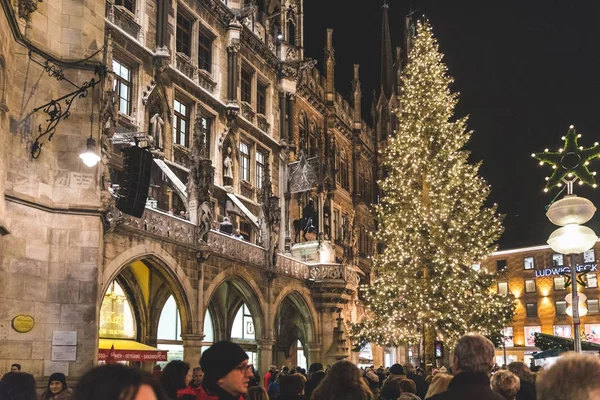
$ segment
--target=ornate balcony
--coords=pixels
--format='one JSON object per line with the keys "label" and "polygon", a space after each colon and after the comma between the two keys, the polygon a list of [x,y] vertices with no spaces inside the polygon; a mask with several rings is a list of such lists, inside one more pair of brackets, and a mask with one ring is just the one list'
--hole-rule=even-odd
{"label": "ornate balcony", "polygon": [[193,63],[189,56],[185,55],[187,54],[177,52],[175,57],[176,61],[176,69],[181,72],[189,78],[196,81],[198,75],[197,72],[197,67]]}
{"label": "ornate balcony", "polygon": [[253,123],[254,122],[254,118],[256,114],[252,107],[248,102],[242,101],[241,104],[241,114],[244,118]]}
{"label": "ornate balcony", "polygon": [[198,69],[197,73],[198,77],[198,83],[201,87],[210,92],[214,92],[216,86],[216,82],[212,74],[209,72],[203,69]]}
{"label": "ornate balcony", "polygon": [[253,186],[248,182],[242,180],[241,182],[240,180],[240,194],[248,199],[253,200],[254,200],[255,190]]}
{"label": "ornate balcony", "polygon": [[356,294],[360,280],[360,273],[358,268],[350,265],[334,264],[319,264],[310,266],[310,271],[309,280],[314,301],[321,307],[336,310],[340,308],[349,301]]}
{"label": "ornate balcony", "polygon": [[282,254],[278,254],[277,258],[277,262],[275,267],[275,271],[280,274],[290,276],[295,278],[304,279],[308,279],[310,274],[310,268],[308,265],[293,258]]}
{"label": "ornate balcony", "polygon": [[261,130],[267,133],[269,133],[270,129],[270,125],[268,122],[266,117],[262,114],[256,114],[258,126]]}
{"label": "ornate balcony", "polygon": [[106,1],[105,18],[118,27],[137,40],[139,40],[141,31],[141,26],[136,21],[135,15],[125,8],[121,6],[116,5],[111,1]]}
{"label": "ornate balcony", "polygon": [[122,219],[119,224],[125,228],[130,228],[140,230],[163,238],[170,239],[188,245],[195,245],[197,241],[195,240],[196,232],[196,226],[191,222],[159,210],[153,209],[147,207],[144,212],[141,218],[136,218],[127,214],[122,214]]}
{"label": "ornate balcony", "polygon": [[210,231],[208,235],[208,244],[212,253],[227,258],[240,262],[253,265],[259,267],[264,267],[266,259],[266,250],[261,247],[242,240],[236,239],[231,236],[215,231]]}

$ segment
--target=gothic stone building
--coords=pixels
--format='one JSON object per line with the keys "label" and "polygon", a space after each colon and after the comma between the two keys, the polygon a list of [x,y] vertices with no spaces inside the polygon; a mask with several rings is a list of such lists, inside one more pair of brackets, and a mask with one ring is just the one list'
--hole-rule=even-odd
{"label": "gothic stone building", "polygon": [[[197,366],[203,348],[218,340],[231,339],[241,344],[262,373],[272,364],[332,363],[340,359],[380,364],[394,362],[397,350],[374,348],[371,359],[360,360],[346,336],[347,324],[365,318],[357,287],[369,280],[373,242],[367,233],[375,228],[371,207],[375,194],[377,137],[381,137],[361,119],[359,67],[354,65],[353,96],[350,103],[335,91],[333,32],[328,30],[322,75],[304,55],[304,16],[302,0],[258,0],[258,4],[237,0],[98,0],[72,1],[0,0],[0,353],[0,371],[16,362],[38,377],[60,370],[76,378],[109,355],[149,370],[154,363],[178,356]],[[78,155],[88,146],[102,159],[93,167],[84,166]],[[228,232],[240,229],[236,238]]]}

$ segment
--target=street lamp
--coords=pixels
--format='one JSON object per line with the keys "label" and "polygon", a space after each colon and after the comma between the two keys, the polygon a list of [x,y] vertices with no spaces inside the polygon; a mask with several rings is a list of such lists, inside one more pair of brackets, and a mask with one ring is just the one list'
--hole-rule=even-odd
{"label": "street lamp", "polygon": [[597,173],[588,171],[589,162],[600,155],[600,143],[595,143],[591,148],[585,148],[577,143],[582,134],[577,134],[573,125],[570,125],[567,135],[562,137],[565,146],[556,152],[551,152],[547,149],[541,153],[535,153],[531,155],[539,160],[541,165],[550,163],[554,171],[551,177],[546,178],[547,183],[544,191],[546,192],[555,186],[561,187],[564,183],[567,189],[567,195],[562,199],[555,202],[549,207],[546,215],[552,223],[561,227],[553,232],[548,239],[548,243],[555,252],[570,256],[570,267],[572,290],[571,300],[574,331],[574,352],[581,352],[580,319],[579,295],[577,289],[577,268],[575,256],[593,247],[598,238],[591,229],[581,225],[592,218],[596,210],[590,200],[573,195],[573,184],[579,180],[579,184],[587,184],[593,187],[597,187],[594,177]]}

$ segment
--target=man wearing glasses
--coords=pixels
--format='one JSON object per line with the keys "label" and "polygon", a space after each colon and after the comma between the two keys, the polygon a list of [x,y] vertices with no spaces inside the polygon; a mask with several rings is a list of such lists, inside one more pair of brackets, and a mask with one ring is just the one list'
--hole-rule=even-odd
{"label": "man wearing glasses", "polygon": [[248,383],[253,374],[252,365],[248,361],[248,356],[240,346],[234,343],[227,341],[222,341],[214,344],[202,354],[200,361],[200,365],[204,375],[198,395],[196,400],[242,400],[248,389]]}

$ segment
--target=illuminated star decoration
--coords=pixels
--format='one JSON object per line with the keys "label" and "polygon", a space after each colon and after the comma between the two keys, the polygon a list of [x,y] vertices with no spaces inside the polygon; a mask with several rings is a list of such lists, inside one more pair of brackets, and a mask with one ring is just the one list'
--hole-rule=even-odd
{"label": "illuminated star decoration", "polygon": [[593,147],[585,148],[577,143],[582,134],[577,134],[573,125],[571,125],[566,136],[561,137],[564,142],[564,147],[557,152],[551,152],[547,149],[541,153],[535,153],[531,156],[541,161],[539,165],[550,164],[554,170],[552,176],[545,178],[547,182],[544,191],[546,192],[554,186],[561,186],[563,182],[575,182],[578,178],[580,184],[587,184],[595,188],[597,186],[594,177],[597,172],[590,172],[588,168],[590,161],[600,155],[600,147],[597,141]]}

